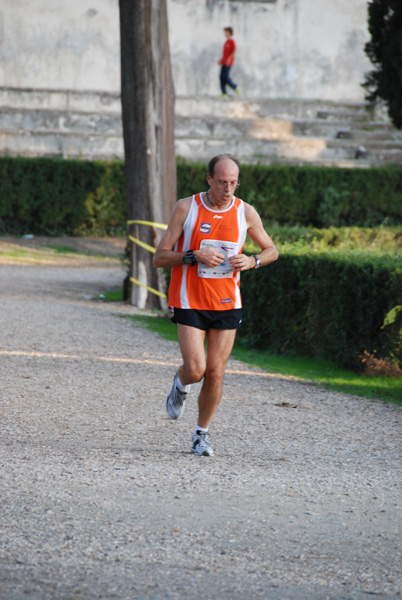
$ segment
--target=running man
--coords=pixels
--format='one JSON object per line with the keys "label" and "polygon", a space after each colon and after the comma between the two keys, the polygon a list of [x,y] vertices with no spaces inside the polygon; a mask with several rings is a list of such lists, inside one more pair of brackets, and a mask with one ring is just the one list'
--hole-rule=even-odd
{"label": "running man", "polygon": [[[239,185],[239,163],[235,157],[224,154],[216,156],[209,161],[207,174],[208,190],[180,200],[176,204],[172,212],[167,229],[157,247],[153,263],[156,268],[172,268],[168,301],[174,312],[173,320],[177,325],[179,343],[183,362],[175,375],[172,389],[166,400],[166,411],[172,419],[178,419],[184,412],[185,402],[192,383],[203,381],[198,400],[198,421],[192,437],[192,452],[199,456],[210,456],[214,454],[208,435],[208,429],[214,414],[221,400],[225,368],[232,349],[237,329],[242,322],[242,305],[240,291],[240,272],[250,269],[258,269],[278,259],[278,250],[264,229],[259,215],[251,205],[233,195]],[[250,257],[242,252],[247,233],[262,251]],[[205,337],[207,344],[207,355],[204,347]]]}

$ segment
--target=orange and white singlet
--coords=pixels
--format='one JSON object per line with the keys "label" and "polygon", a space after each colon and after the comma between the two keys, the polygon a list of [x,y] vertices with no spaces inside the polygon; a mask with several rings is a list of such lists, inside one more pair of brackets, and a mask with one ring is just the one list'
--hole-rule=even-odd
{"label": "orange and white singlet", "polygon": [[199,262],[195,266],[187,265],[173,267],[169,289],[169,305],[176,308],[204,310],[228,310],[242,307],[240,291],[240,274],[229,267],[227,259],[242,252],[247,232],[247,227],[244,210],[244,204],[242,200],[233,196],[232,201],[228,208],[223,211],[216,211],[206,206],[202,200],[201,193],[193,196],[188,214],[183,227],[183,232],[174,249],[178,251],[198,250],[207,246],[213,246],[226,256],[224,263],[216,267],[209,267]]}

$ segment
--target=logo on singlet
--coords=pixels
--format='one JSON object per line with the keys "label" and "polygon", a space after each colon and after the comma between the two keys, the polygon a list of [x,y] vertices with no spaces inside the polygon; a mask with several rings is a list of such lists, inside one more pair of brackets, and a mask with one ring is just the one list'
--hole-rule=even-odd
{"label": "logo on singlet", "polygon": [[225,299],[221,299],[220,302],[222,304],[230,303],[232,301],[231,298],[227,298]]}
{"label": "logo on singlet", "polygon": [[200,233],[206,233],[206,234],[210,233],[211,229],[211,223],[201,223],[200,229]]}

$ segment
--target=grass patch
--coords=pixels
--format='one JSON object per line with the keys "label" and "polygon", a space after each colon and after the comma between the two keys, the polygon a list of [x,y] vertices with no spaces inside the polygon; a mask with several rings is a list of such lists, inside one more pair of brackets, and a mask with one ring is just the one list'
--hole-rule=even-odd
{"label": "grass patch", "polygon": [[29,258],[31,256],[31,252],[29,250],[19,249],[14,249],[10,250],[9,249],[5,250],[0,250],[0,257],[10,259],[21,260]]}
{"label": "grass patch", "polygon": [[123,294],[122,290],[114,290],[110,291],[104,292],[96,296],[95,299],[100,300],[111,302],[119,302],[123,301]]}
{"label": "grass patch", "polygon": [[89,260],[94,262],[117,263],[121,262],[119,258],[100,254],[91,254],[86,252],[82,252],[72,247],[64,245],[40,245],[30,247],[7,242],[3,242],[0,237],[0,261],[9,261],[17,263],[21,263],[38,264],[51,262],[55,264],[63,264],[67,261],[73,261],[78,263]]}
{"label": "grass patch", "polygon": [[77,253],[78,251],[74,248],[69,246],[63,245],[43,245],[38,247],[45,250],[50,249],[55,251],[56,253],[63,254]]}
{"label": "grass patch", "polygon": [[[301,379],[313,381],[322,385],[327,389],[353,395],[357,395],[370,399],[380,399],[397,404],[402,408],[402,378],[382,377],[373,377],[357,373],[340,368],[329,361],[305,357],[293,357],[271,354],[246,347],[241,339],[237,339],[231,357],[235,359],[268,372],[291,376]],[[136,315],[127,317],[138,325],[146,328],[158,334],[169,341],[177,341],[177,328],[166,316],[148,316]]]}
{"label": "grass patch", "polygon": [[131,320],[136,324],[156,333],[164,339],[171,341],[178,341],[177,331],[177,327],[171,321],[168,317],[164,315],[162,316],[158,315],[154,316],[132,315],[127,318]]}
{"label": "grass patch", "polygon": [[[370,254],[395,254],[400,255],[402,251],[402,226],[382,226],[370,228],[354,227],[339,227],[319,228],[300,226],[281,226],[265,223],[267,231],[278,246],[280,250],[290,250],[294,247],[298,248],[306,246],[316,250],[338,250],[366,252]],[[245,247],[253,251],[258,248],[248,239]]]}

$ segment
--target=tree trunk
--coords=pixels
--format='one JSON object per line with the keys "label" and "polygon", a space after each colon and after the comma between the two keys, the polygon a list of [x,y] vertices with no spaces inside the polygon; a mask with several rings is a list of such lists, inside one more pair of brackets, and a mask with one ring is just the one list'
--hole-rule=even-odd
{"label": "tree trunk", "polygon": [[[176,200],[176,166],[174,140],[174,87],[171,71],[166,0],[119,0],[120,10],[121,56],[121,90],[127,199],[129,220],[141,220],[157,223],[166,223]],[[130,276],[153,289],[164,292],[163,278],[152,265],[153,254],[138,245],[131,244]],[[132,283],[131,304],[141,308],[165,306],[163,300],[143,287]],[[156,246],[162,232],[158,228],[141,225],[132,225],[129,230],[132,236],[152,246]]]}

